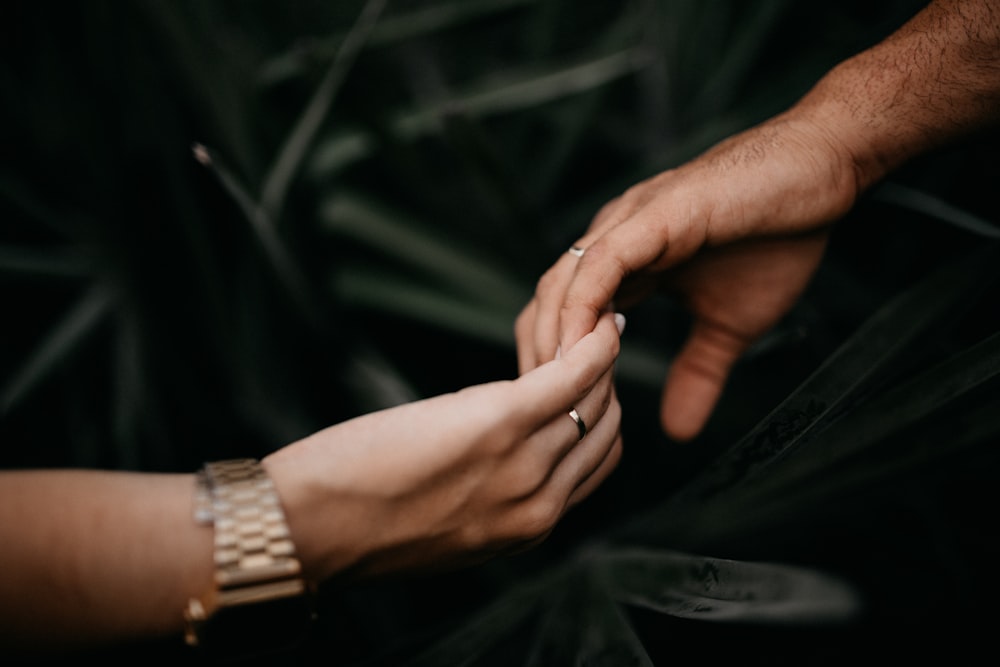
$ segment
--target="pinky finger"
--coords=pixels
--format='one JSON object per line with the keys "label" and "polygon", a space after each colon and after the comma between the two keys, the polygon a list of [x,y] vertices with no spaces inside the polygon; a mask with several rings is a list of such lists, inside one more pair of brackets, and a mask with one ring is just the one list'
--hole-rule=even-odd
{"label": "pinky finger", "polygon": [[619,433],[604,458],[593,472],[580,483],[570,496],[567,503],[567,509],[574,507],[592,494],[611,474],[618,467],[623,451],[623,442]]}

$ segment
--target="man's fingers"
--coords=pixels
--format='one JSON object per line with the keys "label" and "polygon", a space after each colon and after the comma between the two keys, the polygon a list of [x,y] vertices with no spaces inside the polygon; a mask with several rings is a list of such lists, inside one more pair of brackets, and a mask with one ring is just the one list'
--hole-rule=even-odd
{"label": "man's fingers", "polygon": [[559,344],[559,306],[564,298],[566,290],[573,276],[573,271],[579,258],[566,251],[549,270],[540,278],[534,299],[535,306],[532,339],[535,365],[540,365],[555,358],[556,350]]}
{"label": "man's fingers", "polygon": [[672,256],[671,242],[680,235],[686,238],[678,249],[690,255],[697,247],[701,240],[690,240],[687,227],[690,221],[684,220],[685,229],[675,227],[683,221],[657,208],[647,206],[636,211],[621,222],[611,227],[586,248],[566,289],[559,317],[559,344],[564,348],[574,343],[591,330],[598,317],[612,302],[622,283],[630,274],[651,269],[662,270],[679,259]]}
{"label": "man's fingers", "polygon": [[579,260],[576,269],[567,286],[561,307],[558,311],[558,344],[565,349],[571,347],[592,329],[600,316],[611,304],[619,286],[626,274],[626,267],[619,262],[616,249],[608,241],[605,235],[593,243]]}
{"label": "man's fingers", "polygon": [[537,315],[537,303],[533,298],[525,307],[517,317],[514,328],[519,376],[523,375],[538,366],[534,341],[534,335],[535,319]]}
{"label": "man's fingers", "polygon": [[702,430],[720,397],[732,367],[738,357],[746,349],[748,342],[726,330],[699,322],[695,327],[687,342],[673,362],[668,373],[661,404],[661,424],[667,435],[676,441],[688,441],[698,435]]}
{"label": "man's fingers", "polygon": [[[578,263],[590,243],[605,229],[616,224],[628,214],[622,203],[623,197],[618,197],[606,203],[593,219],[586,235],[577,240],[539,279],[534,295],[526,308],[521,312],[515,325],[515,334],[518,350],[518,368],[522,375],[535,367],[553,359],[560,346],[560,311],[563,306],[567,288],[572,280]],[[574,339],[573,343],[592,329],[596,316],[589,323],[587,330]]]}
{"label": "man's fingers", "polygon": [[521,375],[555,358],[559,343],[559,311],[568,285],[572,278],[578,255],[568,250],[540,278],[532,299],[519,315],[515,323],[515,336],[517,344],[518,368]]}
{"label": "man's fingers", "polygon": [[691,440],[701,432],[721,394],[725,380],[699,374],[672,370],[667,381],[661,404],[661,424],[665,432],[671,439],[683,442]]}

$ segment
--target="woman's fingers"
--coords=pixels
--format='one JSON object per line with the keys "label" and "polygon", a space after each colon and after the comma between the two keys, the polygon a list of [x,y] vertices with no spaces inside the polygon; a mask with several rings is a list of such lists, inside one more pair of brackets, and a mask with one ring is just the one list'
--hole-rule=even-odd
{"label": "woman's fingers", "polygon": [[537,431],[533,439],[538,445],[533,445],[534,455],[543,456],[548,469],[553,472],[561,460],[580,447],[589,446],[607,430],[606,417],[614,398],[614,367],[608,369],[590,392],[567,410],[556,414],[550,421]]}
{"label": "woman's fingers", "polygon": [[[621,410],[614,389],[614,365],[608,367],[590,391],[573,403],[570,412],[561,411],[536,432],[528,449],[536,463],[530,464],[533,469],[547,471],[544,476],[535,480],[531,496],[533,505],[542,509],[546,516],[559,516],[594,490],[614,469],[621,454],[620,420]],[[595,334],[605,333],[609,323],[609,315],[599,321]],[[600,340],[599,334],[581,339],[580,345],[586,346]],[[620,315],[612,318],[620,332],[624,325],[624,318]],[[577,347],[569,354],[571,362],[576,355]],[[588,352],[585,346],[579,351]]]}
{"label": "woman's fingers", "polygon": [[523,374],[555,358],[559,340],[559,310],[567,288],[573,276],[579,256],[567,250],[539,279],[533,298],[519,316],[515,324],[515,335],[517,341],[519,372]]}
{"label": "woman's fingers", "polygon": [[623,197],[619,197],[606,203],[595,216],[587,233],[563,253],[557,260],[539,279],[533,297],[519,315],[515,324],[519,371],[522,375],[540,365],[555,358],[560,342],[560,314],[569,285],[574,278],[578,263],[585,253],[589,245],[607,229],[616,224],[626,215],[627,209],[623,202]]}
{"label": "woman's fingers", "polygon": [[576,411],[587,426],[586,434],[581,438],[577,425],[567,412],[557,414],[531,437],[521,444],[515,465],[507,468],[509,473],[501,483],[508,493],[514,491],[517,503],[511,506],[508,527],[500,529],[520,539],[536,540],[547,535],[570,507],[591,492],[613,469],[620,452],[620,408],[614,395],[613,382],[614,369],[608,369],[591,393],[577,402]]}
{"label": "woman's fingers", "polygon": [[572,407],[590,393],[601,378],[613,365],[620,350],[619,326],[624,327],[624,316],[607,313],[600,320],[592,332],[585,336],[571,349],[562,351],[560,359],[544,364],[515,380],[520,410],[525,411],[517,416],[517,421],[533,424],[538,428],[550,421],[557,414],[567,414]]}
{"label": "woman's fingers", "polygon": [[695,252],[704,240],[701,214],[689,209],[682,215],[670,208],[673,198],[666,201],[647,202],[593,241],[578,262],[571,280],[564,289],[558,315],[559,344],[566,348],[592,329],[597,318],[612,303],[623,283],[629,277],[648,271],[661,271]]}
{"label": "woman's fingers", "polygon": [[552,482],[559,494],[568,495],[567,508],[574,506],[592,493],[611,473],[617,466],[622,454],[622,439],[620,431],[621,415],[621,407],[613,391],[607,409],[586,440],[568,452],[553,476]]}
{"label": "woman's fingers", "polygon": [[[624,325],[624,316],[607,314],[593,331],[563,357],[520,378],[514,388],[520,404],[537,411],[538,424],[518,448],[517,463],[511,468],[510,487],[520,489],[519,494],[538,500],[547,506],[554,505],[564,508],[569,495],[582,480],[575,478],[590,472],[583,461],[591,461],[594,466],[603,458],[613,436],[617,434],[619,414],[616,402],[609,418],[608,412],[614,401],[614,361],[618,353],[620,332]],[[582,448],[592,453],[568,466],[563,461],[573,452]]]}

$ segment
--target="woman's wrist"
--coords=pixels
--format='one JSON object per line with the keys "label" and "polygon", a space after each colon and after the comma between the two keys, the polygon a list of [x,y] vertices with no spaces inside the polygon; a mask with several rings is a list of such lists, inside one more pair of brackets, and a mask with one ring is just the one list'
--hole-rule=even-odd
{"label": "woman's wrist", "polygon": [[335,481],[317,475],[314,461],[289,448],[311,448],[315,443],[301,442],[274,453],[262,460],[262,464],[274,483],[306,578],[317,584],[351,567],[360,557],[358,551],[364,543],[356,531],[357,522],[350,520],[347,493],[338,501]]}

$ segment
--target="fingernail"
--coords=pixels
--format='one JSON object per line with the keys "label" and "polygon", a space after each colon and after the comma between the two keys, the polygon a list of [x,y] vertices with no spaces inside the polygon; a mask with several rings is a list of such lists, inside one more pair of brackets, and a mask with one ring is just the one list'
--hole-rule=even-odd
{"label": "fingernail", "polygon": [[626,322],[625,316],[621,313],[615,313],[614,319],[620,336],[622,334],[625,328]]}

